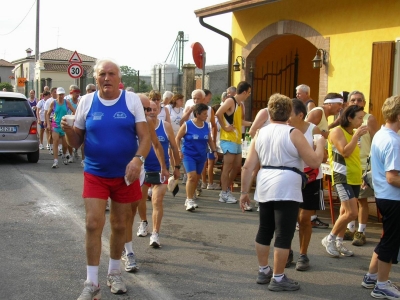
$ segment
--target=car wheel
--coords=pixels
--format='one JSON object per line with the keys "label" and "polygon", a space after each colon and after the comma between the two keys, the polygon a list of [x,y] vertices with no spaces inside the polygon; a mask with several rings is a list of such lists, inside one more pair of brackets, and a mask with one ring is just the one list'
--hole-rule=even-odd
{"label": "car wheel", "polygon": [[27,156],[28,162],[33,163],[37,163],[39,159],[39,148],[37,151],[30,153],[27,154]]}

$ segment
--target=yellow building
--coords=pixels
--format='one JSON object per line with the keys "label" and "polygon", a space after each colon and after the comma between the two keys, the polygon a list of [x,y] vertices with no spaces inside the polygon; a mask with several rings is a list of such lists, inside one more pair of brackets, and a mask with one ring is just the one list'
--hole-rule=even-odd
{"label": "yellow building", "polygon": [[[235,86],[241,79],[251,82],[253,87],[252,98],[247,104],[247,117],[254,116],[259,109],[266,106],[267,100],[272,93],[279,92],[294,98],[296,85],[307,84],[311,89],[311,97],[321,105],[324,97],[328,92],[337,92],[359,90],[365,94],[367,102],[366,110],[375,115],[380,123],[383,123],[380,110],[383,101],[389,96],[400,93],[399,65],[400,39],[400,0],[337,0],[333,1],[303,0],[235,0],[200,9],[195,11],[196,16],[200,18],[200,22],[207,23],[206,18],[232,11],[232,56],[229,61],[234,63],[237,57],[240,67],[240,72],[231,72],[232,82]],[[312,60],[318,55],[323,61],[321,68],[313,68]]]}

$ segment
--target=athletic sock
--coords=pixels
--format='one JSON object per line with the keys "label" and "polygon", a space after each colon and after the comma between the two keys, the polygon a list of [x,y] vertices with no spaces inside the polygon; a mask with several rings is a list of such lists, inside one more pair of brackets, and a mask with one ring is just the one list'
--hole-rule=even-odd
{"label": "athletic sock", "polygon": [[348,223],[347,228],[350,230],[348,231],[355,232],[355,221],[352,221]]}
{"label": "athletic sock", "polygon": [[133,249],[133,245],[132,241],[125,243],[125,249],[126,255],[131,254],[129,253],[134,253]]}
{"label": "athletic sock", "polygon": [[262,273],[267,274],[271,269],[269,265],[265,266],[259,266],[259,272],[264,272]]}
{"label": "athletic sock", "polygon": [[383,282],[377,281],[376,285],[380,288],[385,288],[388,282],[386,281]]}
{"label": "athletic sock", "polygon": [[341,237],[337,236],[336,238],[336,242],[340,242],[343,243],[343,237]]}
{"label": "athletic sock", "polygon": [[91,266],[87,265],[87,281],[91,281],[95,286],[98,286],[98,272],[99,266]]}
{"label": "athletic sock", "polygon": [[336,240],[336,237],[338,237],[331,232],[328,236],[328,241]]}
{"label": "athletic sock", "polygon": [[109,263],[108,275],[109,274],[110,274],[112,270],[116,270],[120,271],[120,260],[115,260],[110,258]]}
{"label": "athletic sock", "polygon": [[358,231],[358,232],[365,233],[365,230],[367,225],[365,224],[359,224]]}
{"label": "athletic sock", "polygon": [[376,273],[372,274],[368,272],[366,275],[372,279],[377,279],[378,275],[378,273]]}
{"label": "athletic sock", "polygon": [[283,280],[284,274],[273,274],[273,278],[274,278],[276,282],[281,282],[282,278]]}

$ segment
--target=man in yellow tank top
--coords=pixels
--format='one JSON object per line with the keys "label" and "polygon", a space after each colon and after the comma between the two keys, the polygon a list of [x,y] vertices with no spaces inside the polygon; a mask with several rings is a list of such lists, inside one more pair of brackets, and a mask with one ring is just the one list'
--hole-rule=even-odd
{"label": "man in yellow tank top", "polygon": [[228,189],[235,178],[241,166],[242,156],[241,142],[242,134],[242,126],[251,126],[252,122],[246,121],[242,119],[242,114],[241,103],[247,99],[251,93],[251,85],[244,81],[238,83],[236,96],[227,98],[216,113],[221,128],[220,135],[220,145],[222,149],[224,157],[223,160],[223,168],[221,176],[221,182],[222,192],[221,190],[219,201],[225,203],[236,203],[237,201]]}
{"label": "man in yellow tank top", "polygon": [[[369,213],[369,209],[367,201],[368,197],[374,197],[374,191],[368,185],[365,189],[361,189],[358,198],[358,222],[359,220],[358,231],[355,227],[355,220],[351,221],[347,226],[344,238],[346,240],[352,240],[352,245],[361,246],[365,244],[366,242],[365,232]],[[364,111],[363,124],[368,126],[368,133],[362,136],[359,144],[361,165],[363,173],[367,166],[367,157],[369,156],[373,137],[379,129],[378,123],[375,117],[369,114]],[[366,104],[365,98],[363,93],[359,91],[353,91],[348,95],[349,105],[357,105],[364,108]]]}

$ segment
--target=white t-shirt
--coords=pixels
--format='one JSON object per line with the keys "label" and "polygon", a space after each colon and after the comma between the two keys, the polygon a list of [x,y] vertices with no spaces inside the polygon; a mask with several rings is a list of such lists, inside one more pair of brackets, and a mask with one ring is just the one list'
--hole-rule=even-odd
{"label": "white t-shirt", "polygon": [[52,102],[56,100],[57,99],[51,98],[50,98],[45,102],[44,109],[46,111],[48,111],[50,106]]}
{"label": "white t-shirt", "polygon": [[263,169],[262,166],[278,166],[295,167],[300,170],[304,170],[303,162],[296,148],[290,138],[290,132],[293,127],[287,125],[273,123],[260,129],[255,144],[255,149],[259,158],[261,168],[258,173],[257,178],[255,196],[255,200],[260,202],[277,201],[289,201],[303,202],[302,195],[302,179],[300,175],[291,170],[269,169]]}
{"label": "white t-shirt", "polygon": [[[313,139],[313,131],[316,126],[315,124],[311,123],[309,123],[310,125],[304,135],[307,141],[312,148],[313,148],[314,144]],[[323,176],[322,169],[323,168],[319,167],[319,172],[316,178],[317,179],[321,179]],[[308,167],[303,161],[304,165],[304,168]]]}
{"label": "white t-shirt", "polygon": [[37,109],[39,109],[39,117],[42,122],[46,121],[45,120],[45,112],[44,108],[45,104],[47,101],[43,99],[41,99],[37,104]]}
{"label": "white t-shirt", "polygon": [[194,105],[194,100],[192,99],[188,99],[185,103],[185,109],[188,107],[190,107]]}
{"label": "white t-shirt", "polygon": [[170,113],[170,117],[172,128],[174,132],[175,137],[176,136],[180,128],[180,126],[179,124],[182,118],[183,114],[183,109],[182,107],[178,108],[174,108],[170,105],[167,105],[166,107],[169,111]]}
{"label": "white t-shirt", "polygon": [[[77,108],[74,126],[82,130],[86,130],[86,117],[91,107],[93,100],[94,94],[99,92],[95,92],[93,93],[87,94],[82,97]],[[125,98],[128,110],[135,116],[135,123],[142,122],[146,122],[146,118],[145,116],[143,107],[139,97],[135,93],[131,92],[125,92]],[[116,99],[112,100],[107,100],[103,99],[99,96],[98,96],[101,103],[106,106],[111,106],[117,103],[120,98],[122,91],[120,91],[120,95]]]}

